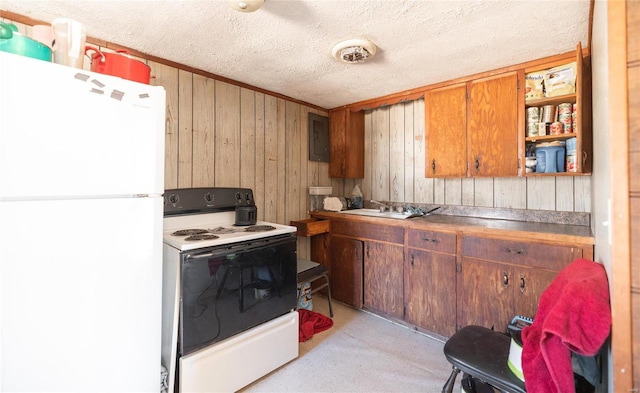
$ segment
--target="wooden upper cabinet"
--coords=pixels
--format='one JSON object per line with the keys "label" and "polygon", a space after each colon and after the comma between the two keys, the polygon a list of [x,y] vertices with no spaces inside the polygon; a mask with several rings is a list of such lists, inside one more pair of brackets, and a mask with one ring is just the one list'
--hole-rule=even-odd
{"label": "wooden upper cabinet", "polygon": [[425,94],[425,124],[426,152],[425,177],[497,177],[518,175],[518,120],[520,115],[518,89],[519,72],[513,71],[429,90]]}
{"label": "wooden upper cabinet", "polygon": [[566,165],[562,165],[557,172],[528,172],[525,176],[557,176],[561,175],[572,176],[591,173],[593,160],[592,111],[590,56],[585,57],[580,43],[578,42],[575,53],[568,55],[559,55],[551,57],[547,61],[525,68],[525,75],[534,72],[543,72],[558,66],[562,67],[575,62],[575,92],[559,96],[545,97],[537,99],[524,100],[525,111],[529,108],[535,107],[540,108],[549,105],[556,107],[562,103],[576,104],[575,111],[575,120],[572,124],[571,132],[562,133],[553,135],[546,131],[545,135],[525,135],[527,119],[522,119],[521,123],[525,126],[521,132],[524,137],[521,142],[521,159],[531,156],[538,144],[553,142],[567,143],[570,139],[574,141],[575,150],[571,150],[571,158],[569,158],[569,151],[565,146]]}
{"label": "wooden upper cabinet", "polygon": [[329,112],[330,157],[329,170],[329,177],[346,178],[364,178],[364,111],[353,112],[348,108],[338,110]]}
{"label": "wooden upper cabinet", "polygon": [[466,84],[462,83],[426,91],[425,96],[425,112],[426,162],[426,177],[465,177],[467,173],[466,146],[467,120],[466,105]]}
{"label": "wooden upper cabinet", "polygon": [[476,177],[487,177],[518,176],[518,109],[519,105],[518,96],[518,72],[514,71],[490,77],[469,81],[469,87],[467,141],[467,157],[469,164],[469,175]]}

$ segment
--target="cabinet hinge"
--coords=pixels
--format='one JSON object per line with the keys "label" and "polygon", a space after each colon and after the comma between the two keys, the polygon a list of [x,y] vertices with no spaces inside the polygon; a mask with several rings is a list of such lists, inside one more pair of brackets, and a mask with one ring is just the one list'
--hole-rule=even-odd
{"label": "cabinet hinge", "polygon": [[407,313],[407,309],[406,306],[407,305],[403,306],[403,319],[406,318]]}
{"label": "cabinet hinge", "polygon": [[517,83],[517,90],[520,90],[520,81],[518,78]]}
{"label": "cabinet hinge", "polygon": [[460,263],[456,263],[456,272],[458,272],[458,273],[462,271],[462,267]]}

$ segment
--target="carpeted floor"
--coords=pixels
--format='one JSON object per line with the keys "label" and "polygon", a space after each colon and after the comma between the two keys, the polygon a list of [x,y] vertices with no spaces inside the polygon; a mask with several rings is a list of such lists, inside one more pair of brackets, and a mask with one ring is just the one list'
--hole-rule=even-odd
{"label": "carpeted floor", "polygon": [[[245,393],[270,392],[410,392],[439,393],[451,372],[451,366],[446,360],[442,351],[444,343],[437,339],[429,337],[369,313],[357,310],[334,301],[334,326],[328,330],[315,335],[308,341],[300,344],[300,353],[298,358],[243,389]],[[329,316],[326,298],[314,294],[313,310]],[[459,375],[454,392],[460,392]]]}

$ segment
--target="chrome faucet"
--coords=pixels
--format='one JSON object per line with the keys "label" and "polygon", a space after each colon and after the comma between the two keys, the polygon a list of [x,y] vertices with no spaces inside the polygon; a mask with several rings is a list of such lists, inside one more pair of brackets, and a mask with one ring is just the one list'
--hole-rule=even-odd
{"label": "chrome faucet", "polygon": [[370,200],[370,203],[378,205],[379,207],[380,212],[389,211],[393,210],[392,209],[391,206],[385,204],[374,200]]}

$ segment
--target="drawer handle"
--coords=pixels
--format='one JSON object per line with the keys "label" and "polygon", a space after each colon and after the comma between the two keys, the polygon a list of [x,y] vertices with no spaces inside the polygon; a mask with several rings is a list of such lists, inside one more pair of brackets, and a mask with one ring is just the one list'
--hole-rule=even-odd
{"label": "drawer handle", "polygon": [[438,239],[422,238],[423,241],[430,242],[438,244],[441,241]]}
{"label": "drawer handle", "polygon": [[412,254],[410,264],[412,266],[414,266],[415,262],[414,260],[414,256]]}
{"label": "drawer handle", "polygon": [[435,175],[436,172],[436,162],[434,158],[432,161],[432,170]]}
{"label": "drawer handle", "polygon": [[506,288],[509,286],[509,278],[508,273],[507,271],[503,271],[503,275],[502,279],[503,287]]}
{"label": "drawer handle", "polygon": [[521,274],[520,277],[520,288],[521,292],[524,292],[525,290],[525,278],[524,274]]}
{"label": "drawer handle", "polygon": [[526,255],[526,252],[523,250],[522,249],[518,250],[514,250],[507,248],[505,248],[505,252],[507,253],[514,254],[522,255]]}

